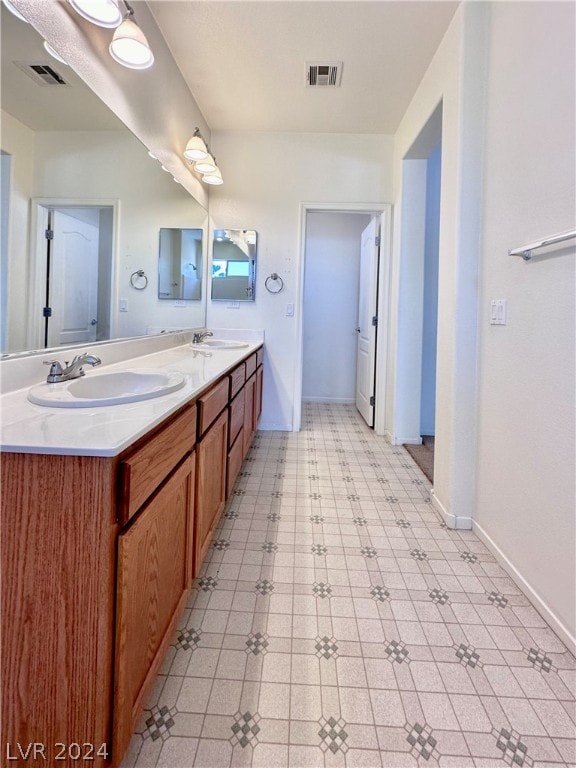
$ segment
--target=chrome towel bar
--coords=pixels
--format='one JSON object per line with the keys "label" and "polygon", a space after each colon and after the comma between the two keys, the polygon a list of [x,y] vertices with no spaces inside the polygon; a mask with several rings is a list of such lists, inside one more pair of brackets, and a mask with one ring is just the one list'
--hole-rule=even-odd
{"label": "chrome towel bar", "polygon": [[576,237],[576,230],[572,230],[566,232],[557,234],[548,238],[517,248],[509,250],[508,254],[512,256],[521,256],[526,261],[532,259],[532,251],[540,248],[569,240]]}

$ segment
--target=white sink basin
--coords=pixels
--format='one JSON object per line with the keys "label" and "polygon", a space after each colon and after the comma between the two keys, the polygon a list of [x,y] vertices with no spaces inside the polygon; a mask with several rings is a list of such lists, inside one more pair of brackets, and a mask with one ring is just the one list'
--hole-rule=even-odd
{"label": "white sink basin", "polygon": [[248,342],[221,339],[207,339],[197,344],[192,343],[191,346],[196,349],[236,349],[246,347],[248,346]]}
{"label": "white sink basin", "polygon": [[33,403],[44,406],[70,408],[103,406],[141,401],[165,395],[180,389],[185,383],[186,379],[184,375],[176,372],[160,372],[148,370],[131,370],[95,375],[89,375],[66,382],[51,384],[44,383],[31,388],[27,398]]}

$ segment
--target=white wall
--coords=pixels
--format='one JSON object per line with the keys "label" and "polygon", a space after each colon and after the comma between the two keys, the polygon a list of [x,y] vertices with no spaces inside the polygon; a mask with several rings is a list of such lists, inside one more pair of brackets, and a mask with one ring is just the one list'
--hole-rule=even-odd
{"label": "white wall", "polygon": [[361,235],[370,220],[370,215],[329,212],[308,212],[307,217],[304,277],[303,338],[303,366],[302,399],[307,400],[346,402],[354,401],[356,393],[356,371],[358,304],[360,265]]}
{"label": "white wall", "polygon": [[[434,476],[434,502],[451,526],[470,527],[475,494],[476,452],[477,281],[479,250],[479,210],[481,195],[485,53],[489,9],[487,3],[470,3],[459,7],[395,135],[394,156],[396,201],[394,232],[409,232],[404,220],[411,207],[404,185],[403,174],[406,165],[421,162],[417,160],[404,160],[438,106],[442,102],[442,134],[439,296],[438,324],[436,419],[436,456]],[[405,394],[412,385],[414,373],[418,373],[418,397],[421,362],[420,347],[415,360],[406,360],[406,341],[411,332],[421,336],[422,326],[415,317],[412,329],[406,327],[413,302],[421,302],[421,286],[414,284],[412,291],[405,292],[406,271],[410,266],[406,244],[401,235],[395,238],[391,282],[392,287],[389,358],[389,379],[387,389],[387,421],[392,441],[402,442],[405,434],[395,421],[406,412]]]}
{"label": "white wall", "polygon": [[[575,227],[575,197],[575,8],[574,3],[537,2],[533,3],[495,3],[492,7],[488,81],[479,327],[478,478],[474,526],[494,543],[559,629],[562,625],[570,636],[576,636],[575,555],[575,332],[575,302],[576,255],[574,241],[542,252],[529,263],[507,255],[508,249]],[[489,326],[490,299],[508,300],[508,325]]]}
{"label": "white wall", "polygon": [[1,116],[2,131],[1,138],[1,149],[12,157],[12,174],[10,200],[10,221],[8,235],[8,276],[7,299],[6,348],[2,351],[18,351],[26,348],[26,298],[28,293],[29,267],[29,203],[33,188],[34,148],[34,133],[10,115],[2,111]]}
{"label": "white wall", "polygon": [[[33,196],[45,198],[84,199],[118,199],[120,203],[120,217],[117,236],[117,294],[113,303],[113,313],[116,323],[115,336],[122,337],[143,334],[148,326],[195,326],[204,324],[204,302],[187,302],[183,308],[175,307],[173,301],[162,301],[157,298],[159,234],[160,227],[200,227],[206,220],[205,210],[148,156],[139,141],[128,132],[36,132],[35,137],[35,156]],[[147,289],[139,292],[130,286],[130,274],[143,268],[149,280]],[[116,312],[118,298],[127,298],[128,313]]]}
{"label": "white wall", "polygon": [[435,435],[436,366],[437,340],[438,286],[439,250],[441,147],[439,144],[428,157],[426,165],[426,186],[424,254],[423,321],[422,346],[421,392],[420,405],[420,435]]}
{"label": "white wall", "polygon": [[[302,309],[299,305],[301,271],[300,254],[300,207],[303,202],[328,203],[364,203],[389,202],[392,197],[391,161],[393,140],[388,136],[365,135],[221,132],[212,135],[212,147],[225,176],[225,184],[211,191],[210,215],[216,228],[254,228],[259,235],[255,303],[242,303],[239,310],[228,309],[224,303],[208,302],[207,325],[216,327],[265,328],[266,358],[263,414],[260,427],[291,430],[293,424],[295,364],[300,355],[297,326]],[[272,272],[278,273],[284,281],[284,291],[274,295],[266,292],[264,281]],[[295,317],[285,317],[285,309],[288,302],[295,304]]]}

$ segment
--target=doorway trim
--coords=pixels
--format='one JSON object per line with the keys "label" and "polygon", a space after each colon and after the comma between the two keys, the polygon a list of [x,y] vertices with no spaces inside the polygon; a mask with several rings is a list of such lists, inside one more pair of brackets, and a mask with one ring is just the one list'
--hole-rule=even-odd
{"label": "doorway trim", "polygon": [[115,338],[117,334],[118,262],[118,227],[120,208],[119,199],[103,198],[39,198],[31,198],[30,235],[29,303],[27,325],[27,345],[29,349],[43,349],[42,330],[38,321],[45,303],[46,268],[45,247],[46,240],[44,235],[48,209],[69,208],[112,208],[112,241],[110,307],[109,318],[110,338]]}
{"label": "doorway trim", "polygon": [[306,234],[307,213],[330,212],[354,213],[380,216],[385,236],[381,236],[379,272],[378,313],[380,328],[385,330],[379,334],[376,358],[376,392],[382,392],[383,397],[376,397],[374,428],[376,434],[383,435],[385,431],[386,399],[387,347],[391,256],[392,230],[392,205],[388,203],[325,203],[304,202],[300,204],[299,229],[299,268],[297,274],[296,294],[298,298],[296,317],[296,347],[297,351],[294,378],[293,419],[293,432],[299,432],[301,427],[303,360],[303,316]]}

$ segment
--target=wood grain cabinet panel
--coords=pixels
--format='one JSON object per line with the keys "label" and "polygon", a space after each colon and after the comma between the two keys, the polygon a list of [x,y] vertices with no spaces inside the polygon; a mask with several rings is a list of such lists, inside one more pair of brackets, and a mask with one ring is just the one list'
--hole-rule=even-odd
{"label": "wood grain cabinet panel", "polygon": [[196,436],[196,406],[191,406],[133,452],[120,462],[119,507],[119,518],[121,523],[127,522],[183,457],[193,449]]}
{"label": "wood grain cabinet panel", "polygon": [[[17,744],[45,743],[47,760],[6,762],[6,765],[70,765],[56,761],[58,741],[89,743],[111,749],[109,730],[114,636],[113,623],[115,584],[115,543],[118,529],[114,512],[116,472],[111,459],[88,457],[4,453],[1,462],[2,505],[0,546],[2,641],[0,651],[1,687],[0,746],[5,759],[8,743],[16,754]],[[104,766],[103,758],[95,754],[91,766]]]}
{"label": "wood grain cabinet panel", "polygon": [[215,419],[227,405],[229,400],[229,382],[227,376],[205,394],[200,397],[198,401],[199,415],[199,435],[202,436]]}
{"label": "wood grain cabinet panel", "polygon": [[257,355],[258,354],[254,353],[248,357],[245,363],[246,367],[246,381],[250,378],[256,370],[257,364]]}
{"label": "wood grain cabinet panel", "polygon": [[243,449],[243,457],[246,457],[254,436],[256,428],[255,408],[256,402],[256,377],[254,374],[246,383],[244,390],[245,394],[244,422],[243,429],[244,434],[243,437],[244,442]]}
{"label": "wood grain cabinet panel", "polygon": [[145,506],[128,529],[118,537],[116,641],[114,717],[114,751],[116,759],[120,761],[130,740],[145,697],[153,683],[185,603],[191,581],[191,568],[195,458],[193,453],[180,466]]}
{"label": "wood grain cabinet panel", "polygon": [[229,497],[232,491],[243,461],[243,453],[244,445],[242,428],[229,452],[228,451],[227,473],[227,491],[226,496]]}
{"label": "wood grain cabinet panel", "polygon": [[203,558],[210,543],[214,527],[218,522],[224,508],[226,499],[226,475],[228,420],[228,411],[226,408],[197,445],[196,503],[195,554],[194,574],[197,575]]}
{"label": "wood grain cabinet panel", "polygon": [[230,388],[230,393],[229,395],[231,401],[244,385],[246,377],[246,367],[244,362],[243,362],[233,370],[231,374],[229,374]]}
{"label": "wood grain cabinet panel", "polygon": [[239,433],[243,426],[244,421],[245,399],[245,393],[243,388],[229,405],[229,427],[228,442],[230,447],[234,443]]}
{"label": "wood grain cabinet panel", "polygon": [[256,401],[255,410],[256,412],[255,416],[256,422],[255,427],[257,427],[260,417],[262,413],[263,395],[263,366],[258,366],[256,373]]}

